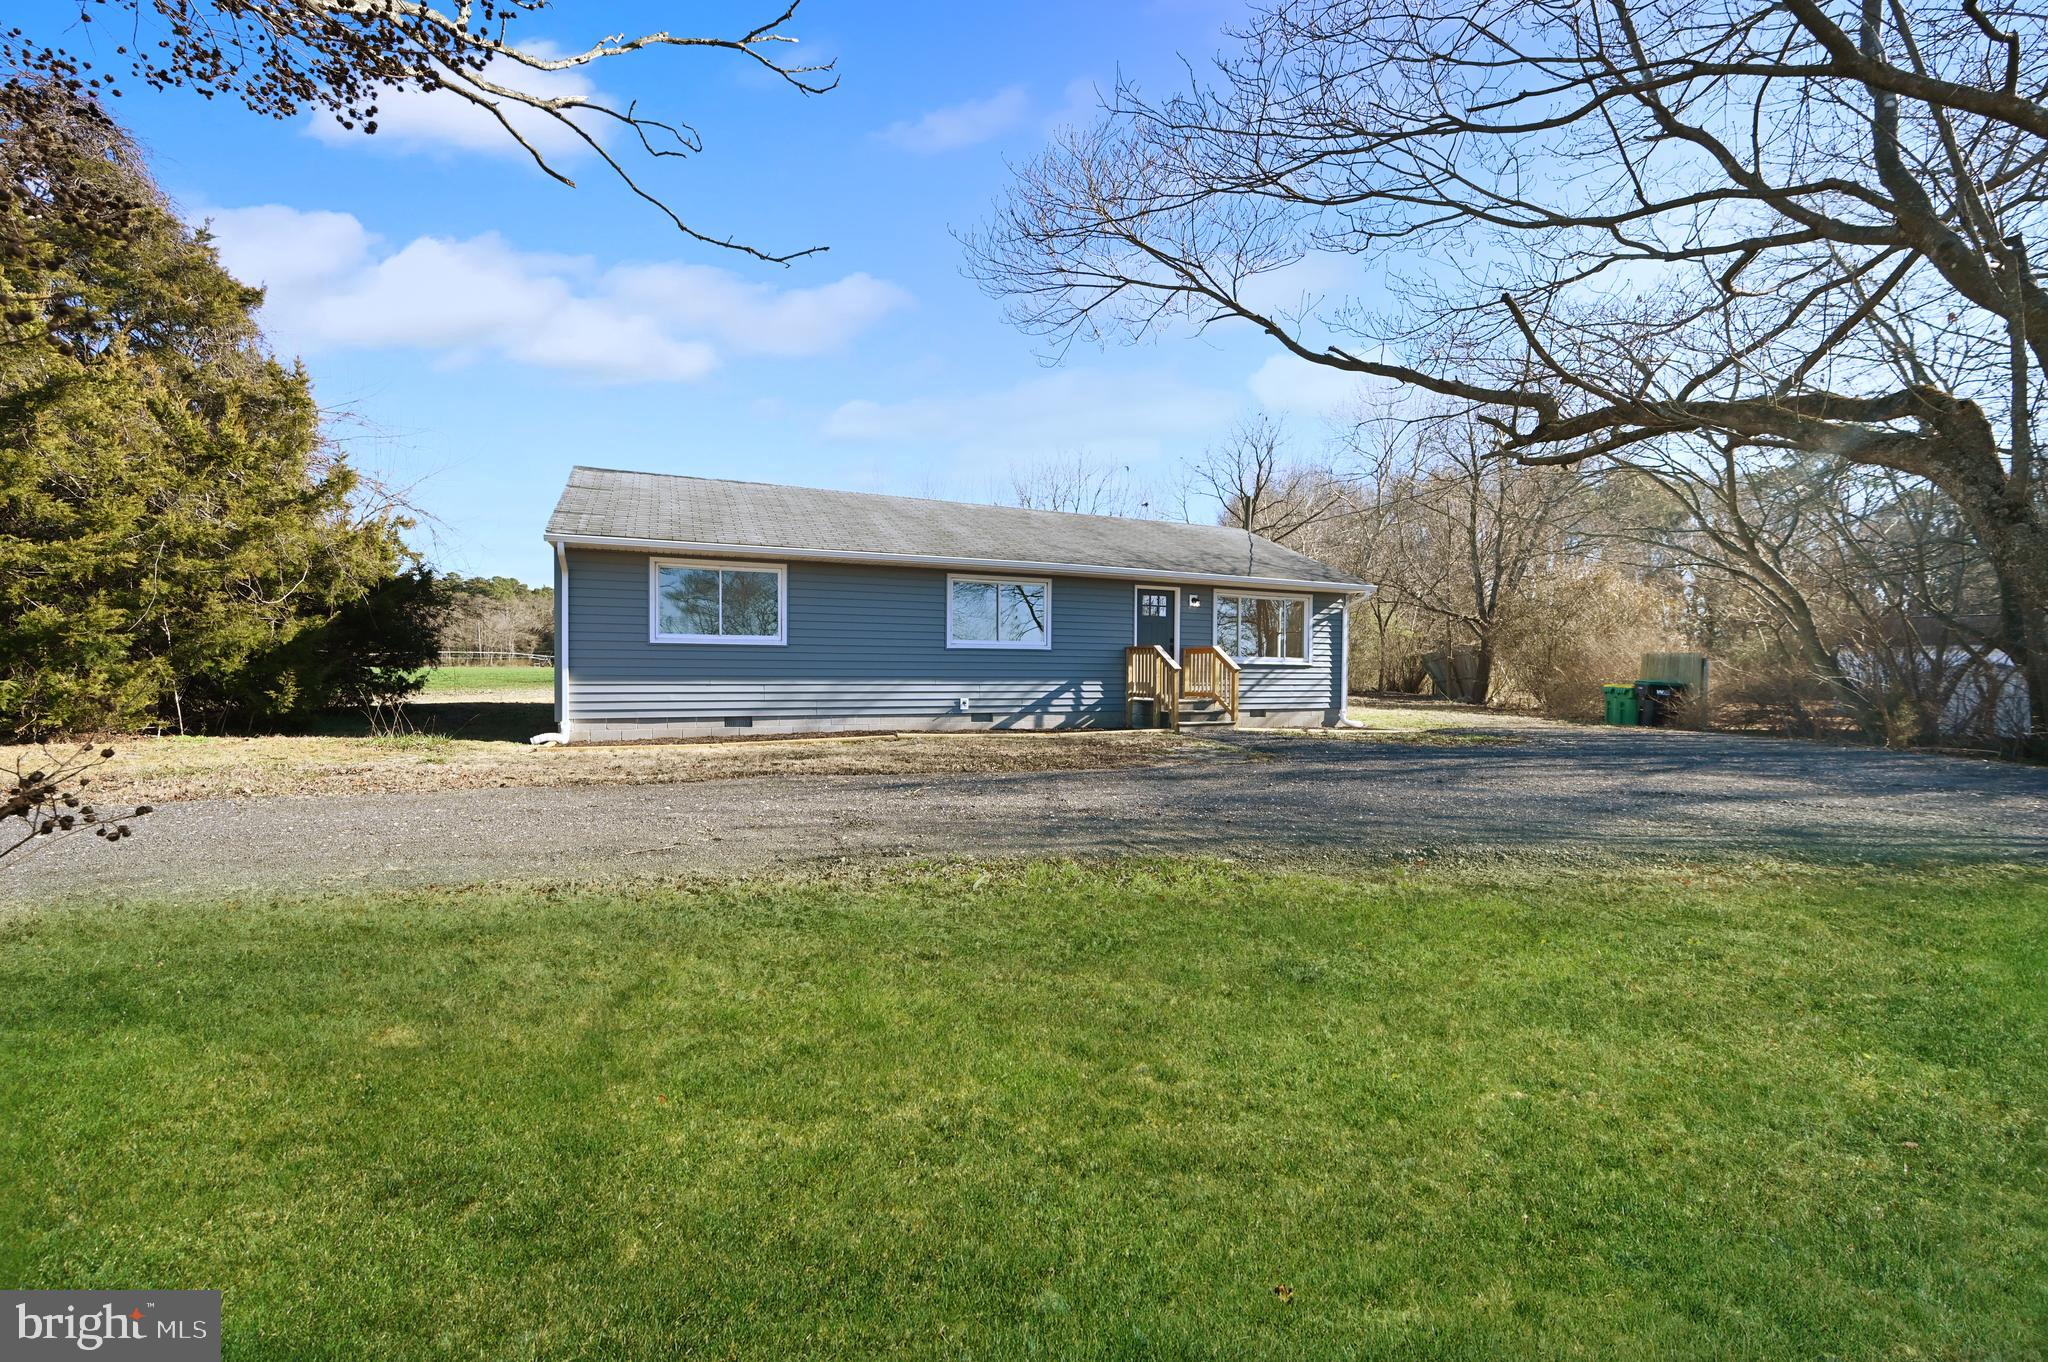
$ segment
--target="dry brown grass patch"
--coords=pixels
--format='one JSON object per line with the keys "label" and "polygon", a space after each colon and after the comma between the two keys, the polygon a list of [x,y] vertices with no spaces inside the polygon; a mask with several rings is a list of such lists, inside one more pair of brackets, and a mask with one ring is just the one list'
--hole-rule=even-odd
{"label": "dry brown grass patch", "polygon": [[1212,741],[1154,730],[1050,733],[889,734],[707,742],[533,748],[518,742],[422,734],[399,736],[132,737],[114,740],[120,752],[97,788],[112,798],[149,802],[254,796],[321,796],[475,789],[679,783],[780,775],[966,776],[1118,768],[1190,759],[1237,759],[1234,749]]}

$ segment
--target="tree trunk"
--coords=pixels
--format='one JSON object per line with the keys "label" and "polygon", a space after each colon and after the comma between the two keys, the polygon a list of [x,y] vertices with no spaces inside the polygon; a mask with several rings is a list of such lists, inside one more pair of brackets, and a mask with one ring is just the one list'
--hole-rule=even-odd
{"label": "tree trunk", "polygon": [[1838,704],[1848,711],[1864,734],[1883,741],[1885,725],[1883,709],[1871,696],[1863,682],[1844,671],[1839,655],[1824,642],[1806,599],[1789,588],[1782,595],[1772,592],[1772,603],[1792,630],[1807,664],[1835,697]]}
{"label": "tree trunk", "polygon": [[2035,756],[2048,751],[2048,532],[2030,516],[2001,516],[1993,529],[1979,532],[1997,578],[2000,600],[2000,635],[2006,650],[2028,687],[2029,732],[2024,739],[2024,748]]}
{"label": "tree trunk", "polygon": [[[1494,663],[1494,644],[1491,633],[1480,635],[1476,651],[1477,658],[1470,698],[1473,703],[1484,705],[1489,701]],[[1455,653],[1452,661],[1455,668]]]}
{"label": "tree trunk", "polygon": [[2022,742],[2029,754],[2048,753],[2048,526],[2043,525],[2029,479],[2009,478],[1996,457],[1971,457],[1979,452],[1970,449],[1934,467],[1931,480],[1954,501],[1989,560],[1999,590],[1999,641],[2028,686],[2029,732]]}

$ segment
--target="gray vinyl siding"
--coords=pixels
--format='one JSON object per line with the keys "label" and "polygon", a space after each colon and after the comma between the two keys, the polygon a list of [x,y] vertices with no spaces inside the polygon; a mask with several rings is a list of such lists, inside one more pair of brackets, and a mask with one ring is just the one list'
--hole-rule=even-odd
{"label": "gray vinyl siding", "polygon": [[[1086,726],[1118,726],[1124,722],[1124,650],[1133,641],[1134,583],[1080,576],[1052,578],[1050,649],[963,649],[946,647],[946,570],[795,561],[787,564],[786,645],[659,644],[649,641],[649,555],[569,548],[566,591],[559,590],[567,643],[558,675],[568,695],[568,721],[588,724],[659,720],[874,718],[879,722],[957,714],[963,696],[974,714],[993,714],[995,727],[1025,718]],[[1311,666],[1244,668],[1245,707],[1329,709],[1342,597],[1316,595]],[[1210,644],[1209,587],[1184,588],[1182,645]],[[1189,591],[1201,599],[1200,609],[1186,605]]]}
{"label": "gray vinyl siding", "polygon": [[[1240,674],[1240,708],[1244,710],[1336,710],[1340,704],[1337,677],[1342,674],[1345,642],[1345,597],[1318,593],[1311,596],[1308,664],[1243,663]],[[1187,588],[1201,603],[1199,608],[1190,607],[1183,595],[1181,641],[1183,647],[1214,646],[1213,594],[1238,594],[1227,588]],[[1247,590],[1247,594],[1303,594]]]}

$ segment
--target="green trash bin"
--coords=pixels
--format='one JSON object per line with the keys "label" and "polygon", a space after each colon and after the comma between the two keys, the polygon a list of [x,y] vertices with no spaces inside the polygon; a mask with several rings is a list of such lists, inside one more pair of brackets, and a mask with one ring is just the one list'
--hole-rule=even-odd
{"label": "green trash bin", "polygon": [[1639,723],[1639,716],[1636,689],[1633,684],[1608,684],[1603,686],[1606,709],[1606,721],[1608,725],[1635,726]]}

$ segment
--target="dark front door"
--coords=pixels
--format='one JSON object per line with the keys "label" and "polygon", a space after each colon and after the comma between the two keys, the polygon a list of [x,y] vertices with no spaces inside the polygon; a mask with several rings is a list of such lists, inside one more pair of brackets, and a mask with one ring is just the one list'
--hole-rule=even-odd
{"label": "dark front door", "polygon": [[1170,655],[1176,655],[1177,609],[1177,593],[1175,589],[1141,588],[1137,589],[1135,644],[1141,646],[1159,646]]}

